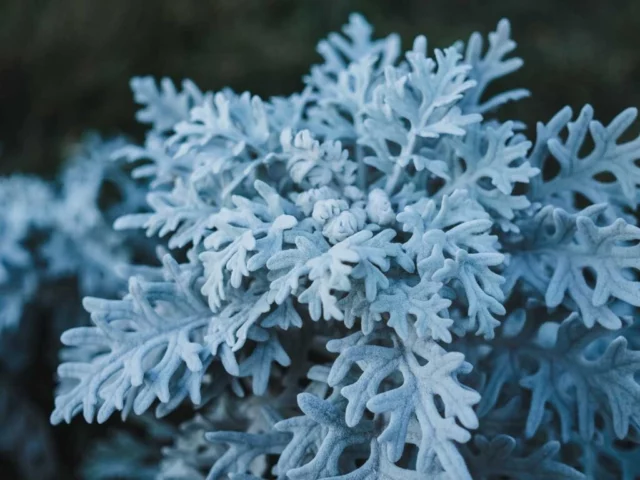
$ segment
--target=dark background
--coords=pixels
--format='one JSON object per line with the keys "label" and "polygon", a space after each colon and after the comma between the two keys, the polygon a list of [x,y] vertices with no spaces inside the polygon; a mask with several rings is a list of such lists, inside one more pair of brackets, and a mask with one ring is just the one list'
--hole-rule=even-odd
{"label": "dark background", "polygon": [[[536,120],[547,120],[566,103],[577,109],[589,101],[595,108],[597,117],[605,123],[627,106],[640,106],[640,0],[253,0],[0,0],[0,175],[18,171],[53,177],[64,157],[64,151],[90,129],[109,135],[124,133],[142,138],[143,129],[134,123],[135,106],[127,83],[133,75],[168,76],[177,81],[190,77],[204,90],[216,90],[228,85],[237,91],[249,90],[263,96],[288,94],[302,88],[301,78],[320,57],[315,51],[316,42],[329,32],[338,30],[352,11],[362,12],[374,25],[378,36],[399,32],[407,48],[415,35],[425,33],[431,46],[447,46],[477,30],[487,35],[504,16],[512,21],[513,34],[526,65],[509,79],[507,85],[531,89],[532,97],[504,109],[502,114],[525,121],[531,130]],[[73,427],[54,427],[55,442],[66,471],[58,478],[69,478],[89,445],[84,440],[102,435],[105,430],[76,421]],[[38,406],[48,413],[52,406],[53,371],[41,370],[33,383]],[[5,466],[0,460],[0,470],[7,479]]]}
{"label": "dark background", "polygon": [[507,111],[532,126],[536,120],[546,120],[565,104],[578,108],[588,101],[594,105],[597,117],[606,122],[623,108],[640,104],[640,0],[390,0],[386,1],[314,0],[107,0],[0,0],[0,173],[19,171],[50,175],[58,168],[65,146],[77,140],[88,128],[108,135],[124,132],[139,136],[142,130],[133,123],[134,107],[128,87],[130,76],[148,74],[192,79],[204,90],[215,90],[227,85],[239,91],[246,89],[260,95],[287,94],[301,88],[301,78],[311,64],[319,61],[314,44],[328,32],[339,29],[353,10],[364,13],[382,36],[394,31],[400,32],[406,48],[416,34],[426,33],[431,46],[447,46],[456,39],[466,39],[472,31],[490,32],[502,16],[510,19],[525,67],[508,81],[513,86],[530,88],[534,96]]}

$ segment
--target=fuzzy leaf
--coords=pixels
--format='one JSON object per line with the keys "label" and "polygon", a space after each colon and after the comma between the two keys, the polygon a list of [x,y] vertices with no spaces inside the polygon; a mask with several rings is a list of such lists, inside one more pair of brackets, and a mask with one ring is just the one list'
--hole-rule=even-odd
{"label": "fuzzy leaf", "polygon": [[70,422],[72,417],[81,412],[88,423],[96,417],[101,424],[117,409],[125,413],[132,408],[137,415],[147,410],[156,398],[166,404],[183,387],[196,405],[200,402],[200,386],[206,365],[210,362],[210,355],[199,341],[202,331],[210,321],[211,313],[199,295],[193,291],[198,271],[182,270],[170,257],[165,257],[165,268],[173,278],[173,282],[145,282],[135,279],[130,282],[129,294],[121,300],[112,301],[90,298],[85,298],[84,305],[91,313],[95,327],[76,327],[63,334],[62,341],[65,345],[87,350],[88,355],[94,352],[100,353],[85,361],[72,361],[61,364],[57,373],[62,379],[76,381],[57,395],[51,419],[52,423]]}
{"label": "fuzzy leaf", "polygon": [[[624,207],[635,209],[638,204],[638,189],[640,185],[640,167],[636,164],[640,156],[640,137],[619,144],[620,139],[636,119],[638,110],[630,108],[617,115],[607,127],[593,119],[593,108],[587,104],[581,111],[577,119],[571,123],[571,110],[567,108],[554,117],[546,128],[541,123],[538,127],[539,144],[531,160],[533,166],[544,170],[553,158],[559,167],[557,174],[545,181],[540,178],[533,186],[532,196],[535,201],[546,200],[571,212],[576,210],[578,194],[593,204],[606,203],[610,204],[614,214],[618,216],[624,213]],[[591,136],[594,146],[587,154],[582,153],[587,135]],[[560,134],[565,127],[568,132],[566,140],[561,139]],[[609,175],[614,181],[606,180],[604,175]]]}
{"label": "fuzzy leaf", "polygon": [[559,208],[548,206],[533,217],[523,222],[521,228],[526,235],[521,243],[516,246],[507,270],[508,285],[512,285],[519,279],[523,279],[544,295],[545,302],[550,308],[562,304],[575,305],[588,328],[598,323],[610,329],[620,328],[621,322],[611,305],[614,298],[635,306],[640,306],[640,283],[635,279],[640,268],[640,229],[619,219],[612,224],[602,227],[595,223],[604,206],[593,206],[573,215]]}
{"label": "fuzzy leaf", "polygon": [[[461,353],[448,353],[431,341],[417,339],[406,345],[389,332],[379,331],[378,335],[356,333],[344,339],[330,341],[327,346],[330,351],[339,352],[339,356],[332,368],[328,379],[329,385],[338,385],[356,364],[363,372],[356,382],[342,388],[341,393],[348,401],[345,419],[347,425],[354,426],[361,421],[365,408],[374,413],[390,415],[383,432],[378,438],[393,463],[402,456],[410,425],[418,421],[420,434],[417,472],[426,472],[433,468],[433,462],[437,461],[448,474],[455,478],[471,478],[453,442],[465,443],[470,437],[468,431],[457,424],[456,419],[466,428],[477,428],[478,422],[472,407],[480,398],[476,392],[462,386],[456,378],[458,373],[468,372],[470,368]],[[403,378],[402,384],[383,388],[383,383],[398,372]],[[385,337],[391,337],[393,343],[389,346],[381,346],[370,343]],[[440,397],[444,405],[444,415],[439,414],[435,401],[436,396]],[[427,363],[421,365],[419,358]]]}
{"label": "fuzzy leaf", "polygon": [[471,35],[466,48],[464,61],[471,66],[469,77],[477,83],[466,93],[462,103],[463,111],[476,112],[482,114],[489,112],[510,101],[516,101],[529,96],[530,92],[525,89],[513,89],[499,93],[488,99],[483,99],[485,91],[489,84],[495,80],[512,73],[517,70],[523,65],[523,60],[517,57],[503,58],[515,50],[516,44],[510,37],[511,29],[509,20],[503,19],[498,23],[496,30],[488,35],[489,45],[483,57],[483,40],[481,35],[476,32]]}

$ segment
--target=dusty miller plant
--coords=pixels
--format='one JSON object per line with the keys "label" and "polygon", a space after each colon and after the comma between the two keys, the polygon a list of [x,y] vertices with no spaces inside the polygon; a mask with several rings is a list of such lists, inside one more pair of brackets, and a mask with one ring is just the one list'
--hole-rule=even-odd
{"label": "dusty miller plant", "polygon": [[[82,415],[87,422],[104,422],[116,413],[139,416],[153,408],[158,418],[189,405],[199,413],[173,434],[173,444],[144,478],[397,480],[438,479],[636,478],[640,413],[640,340],[634,318],[640,305],[640,233],[635,218],[640,181],[640,141],[627,133],[638,112],[628,108],[606,125],[596,120],[589,105],[575,115],[568,107],[529,133],[519,121],[499,121],[495,112],[504,104],[528,96],[523,88],[493,93],[492,82],[520,68],[508,21],[502,20],[486,42],[478,33],[450,48],[429,50],[423,35],[402,55],[397,35],[373,40],[371,28],[361,16],[353,15],[341,33],[332,34],[317,47],[325,62],[311,68],[302,93],[266,100],[228,90],[204,93],[188,80],[179,89],[167,79],[134,78],[132,84],[140,121],[150,126],[144,145],[126,145],[112,156],[133,163],[132,177],[148,181],[147,212],[124,215],[115,222],[116,229],[140,228],[168,243],[161,267],[136,268],[122,299],[84,298],[94,325],[72,328],[61,335],[68,359],[59,366],[60,385],[51,419],[54,424]],[[136,441],[121,438],[108,448],[107,460],[93,456],[92,476],[126,457],[133,465],[118,475],[137,479],[134,459],[113,452],[131,450]]]}
{"label": "dusty miller plant", "polygon": [[[50,183],[33,176],[17,174],[0,179],[0,458],[10,460],[21,478],[43,480],[59,478],[63,471],[55,443],[55,437],[47,420],[51,400],[45,388],[58,359],[59,335],[68,328],[88,323],[87,314],[80,308],[80,297],[88,295],[117,295],[126,289],[127,283],[117,275],[115,266],[128,264],[138,252],[148,251],[148,246],[131,242],[124,233],[112,231],[111,223],[124,212],[137,210],[145,205],[143,184],[138,185],[109,157],[126,144],[123,140],[103,140],[95,135],[89,135],[82,144],[74,147],[59,177]],[[104,195],[107,186],[119,195]],[[11,475],[3,464],[3,473],[8,479]]]}

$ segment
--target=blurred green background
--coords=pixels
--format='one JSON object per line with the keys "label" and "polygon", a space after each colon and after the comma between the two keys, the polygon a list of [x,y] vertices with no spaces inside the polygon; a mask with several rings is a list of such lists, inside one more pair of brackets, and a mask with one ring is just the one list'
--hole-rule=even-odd
{"label": "blurred green background", "polygon": [[377,35],[398,31],[407,47],[415,34],[426,33],[431,46],[446,46],[458,38],[466,39],[474,29],[487,34],[503,16],[510,19],[525,67],[510,79],[511,85],[528,87],[534,96],[507,111],[532,125],[537,120],[546,120],[565,103],[578,108],[587,101],[594,105],[598,119],[608,121],[623,108],[640,104],[640,1],[600,0],[397,0],[382,1],[320,0],[109,0],[0,0],[0,172],[21,171],[51,175],[58,167],[65,146],[77,140],[88,128],[107,134],[125,133],[141,135],[132,118],[135,110],[128,87],[130,76],[147,74],[192,79],[203,89],[214,90],[228,85],[237,90],[249,90],[260,95],[287,94],[301,88],[301,78],[311,64],[320,61],[314,47],[319,38],[343,25],[351,11],[363,12],[375,26]]}

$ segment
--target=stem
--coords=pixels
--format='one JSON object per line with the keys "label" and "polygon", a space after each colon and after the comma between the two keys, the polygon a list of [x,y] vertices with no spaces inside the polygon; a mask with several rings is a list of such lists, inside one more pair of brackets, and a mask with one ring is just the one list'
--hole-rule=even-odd
{"label": "stem", "polygon": [[361,190],[361,191],[366,193],[367,185],[367,167],[364,161],[364,151],[363,146],[357,143],[358,138],[362,136],[364,129],[362,114],[359,113],[354,115],[354,128],[356,133],[355,146],[355,155],[358,168],[357,173],[357,185]]}
{"label": "stem", "polygon": [[225,187],[222,193],[222,198],[225,199],[261,164],[265,162],[265,157],[261,157],[248,164],[242,172],[238,175],[227,185]]}
{"label": "stem", "polygon": [[[418,138],[417,131],[421,131],[424,127],[424,123],[428,120],[435,109],[434,104],[425,105],[425,99],[423,95],[422,103],[419,108],[419,116],[421,120],[415,129],[413,125],[408,132],[408,142],[402,149],[398,158],[403,158],[412,154],[415,147],[416,142]],[[400,178],[403,167],[396,162],[391,176],[387,180],[385,187],[386,193],[391,196]]]}
{"label": "stem", "polygon": [[385,191],[390,197],[399,179],[402,169],[400,165],[396,163],[394,166],[392,174],[387,179],[385,186]]}
{"label": "stem", "polygon": [[363,147],[357,144],[355,148],[356,160],[358,166],[357,177],[357,185],[361,191],[365,192],[367,187],[367,181],[366,177],[367,173],[367,167],[364,162],[363,155]]}
{"label": "stem", "polygon": [[[387,179],[385,186],[385,192],[390,196],[392,195],[403,171],[403,166],[396,162],[394,166],[392,174]],[[409,132],[409,140],[407,144],[402,149],[401,154],[396,158],[402,158],[412,154],[417,138],[417,136],[412,129]]]}

